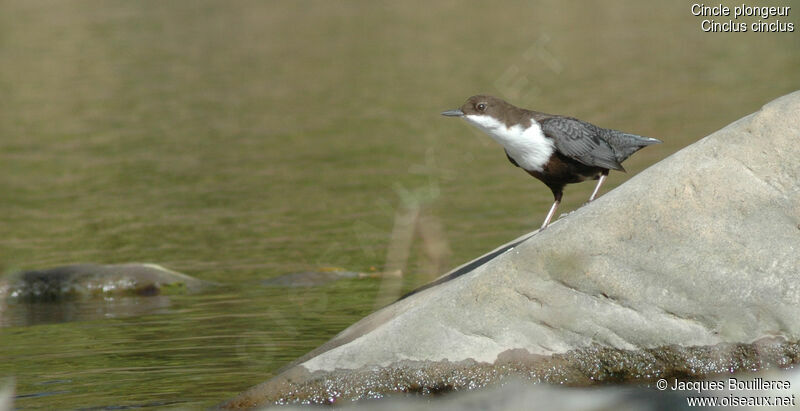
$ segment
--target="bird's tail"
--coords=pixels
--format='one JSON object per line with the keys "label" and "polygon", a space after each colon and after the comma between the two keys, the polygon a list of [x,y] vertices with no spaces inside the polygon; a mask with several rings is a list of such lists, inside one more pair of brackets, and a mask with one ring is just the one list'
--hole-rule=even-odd
{"label": "bird's tail", "polygon": [[611,130],[607,139],[614,149],[617,161],[621,163],[631,155],[642,148],[650,145],[662,143],[662,141],[657,139],[622,132],[614,130]]}
{"label": "bird's tail", "polygon": [[636,145],[642,147],[648,146],[650,145],[663,143],[661,140],[657,139],[628,133],[624,133],[624,136]]}

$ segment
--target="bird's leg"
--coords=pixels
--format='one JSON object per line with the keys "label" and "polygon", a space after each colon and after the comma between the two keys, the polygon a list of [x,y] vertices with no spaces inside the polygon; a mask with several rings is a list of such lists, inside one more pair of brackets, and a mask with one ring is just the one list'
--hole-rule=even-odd
{"label": "bird's leg", "polygon": [[543,224],[540,229],[543,229],[548,226],[552,219],[560,203],[562,195],[562,191],[554,191],[554,198],[555,200],[548,213]]}
{"label": "bird's leg", "polygon": [[592,201],[596,198],[601,186],[607,177],[608,175],[608,170],[604,170],[598,180],[598,182],[593,192],[590,197],[588,202]]}

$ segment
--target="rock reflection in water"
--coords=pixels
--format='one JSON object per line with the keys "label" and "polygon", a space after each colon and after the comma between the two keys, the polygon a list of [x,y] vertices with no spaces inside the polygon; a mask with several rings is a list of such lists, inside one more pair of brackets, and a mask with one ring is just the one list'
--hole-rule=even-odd
{"label": "rock reflection in water", "polygon": [[0,318],[0,326],[23,326],[43,324],[93,320],[109,318],[132,317],[146,314],[165,313],[170,305],[170,300],[168,296],[154,296],[148,297],[128,296],[80,300],[49,302],[24,302],[8,304],[4,313]]}

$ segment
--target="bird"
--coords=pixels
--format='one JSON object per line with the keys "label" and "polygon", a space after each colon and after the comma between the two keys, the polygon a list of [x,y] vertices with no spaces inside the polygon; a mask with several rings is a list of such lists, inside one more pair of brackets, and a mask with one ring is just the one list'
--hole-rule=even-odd
{"label": "bird", "polygon": [[644,147],[663,142],[657,139],[600,127],[573,117],[549,114],[517,107],[499,98],[489,95],[476,95],[471,97],[459,108],[442,112],[444,116],[462,118],[488,135],[503,146],[508,160],[545,184],[553,193],[554,201],[546,216],[541,229],[549,225],[561,201],[564,187],[568,184],[579,183],[590,179],[598,181],[589,199],[589,203],[595,199],[610,170],[626,172],[621,163],[634,153]]}

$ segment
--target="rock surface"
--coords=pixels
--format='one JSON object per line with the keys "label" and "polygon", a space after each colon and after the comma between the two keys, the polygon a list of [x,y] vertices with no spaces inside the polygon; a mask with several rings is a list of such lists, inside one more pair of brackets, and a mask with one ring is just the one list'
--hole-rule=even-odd
{"label": "rock surface", "polygon": [[94,264],[79,264],[55,267],[47,269],[18,272],[5,279],[7,289],[3,294],[14,300],[30,302],[43,301],[56,301],[66,299],[114,295],[135,295],[146,296],[197,291],[209,285],[208,283],[155,264],[136,263],[106,265]]}
{"label": "rock surface", "polygon": [[522,238],[460,268],[425,288],[364,318],[266,383],[252,388],[223,406],[245,407],[276,402],[332,402],[341,399],[375,398],[394,391],[431,393],[487,385],[512,374],[533,380],[581,385],[598,381],[646,381],[672,375],[695,376],[797,363],[800,326],[800,91],[770,102],[759,111],[740,120],[661,161],[600,198],[552,224],[547,229]]}

